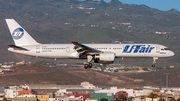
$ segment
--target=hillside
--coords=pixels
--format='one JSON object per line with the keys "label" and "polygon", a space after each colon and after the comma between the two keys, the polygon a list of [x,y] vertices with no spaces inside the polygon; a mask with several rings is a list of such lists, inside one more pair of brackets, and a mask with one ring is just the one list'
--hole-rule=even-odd
{"label": "hillside", "polygon": [[179,86],[179,82],[180,73],[179,75],[180,69],[178,69],[180,68],[157,71],[146,73],[110,73],[98,71],[96,71],[89,69],[85,70],[84,68],[70,67],[48,67],[40,65],[34,64],[30,64],[32,65],[21,65],[15,66],[12,68],[16,71],[12,72],[8,72],[3,75],[0,75],[1,82],[0,83],[1,86],[13,85],[26,84],[57,84],[64,85],[68,84],[75,85],[79,84],[84,81],[87,81],[96,85],[97,86],[102,86],[107,87],[114,86],[130,88],[135,88],[145,86],[152,86],[165,87],[166,85],[166,73],[169,73],[169,87],[177,87]]}
{"label": "hillside", "polygon": [[33,83],[34,84],[62,84],[60,85],[69,84],[79,84],[84,81],[88,81],[96,85],[103,86],[115,86],[113,85],[120,86],[128,86],[126,87],[133,86],[138,86],[135,84],[126,84],[129,82],[124,80],[126,79],[121,79],[121,77],[119,74],[119,78],[114,75],[110,73],[106,73],[95,71],[89,69],[85,70],[84,68],[71,67],[67,68],[63,67],[47,67],[35,64],[31,64],[33,65],[23,65],[15,66],[12,68],[16,71],[12,72],[8,72],[4,74],[6,75],[0,75],[1,82],[0,83],[1,86],[10,85],[29,84]]}
{"label": "hillside", "polygon": [[[173,58],[163,59],[159,59],[156,66],[164,66],[164,60],[167,66],[174,65],[178,68],[180,66],[179,62],[180,58],[179,46],[180,40],[180,12],[175,10],[165,11],[160,11],[156,9],[150,8],[144,5],[131,5],[123,4],[117,0],[113,0],[109,3],[101,2],[90,1],[82,2],[75,0],[69,0],[68,2],[64,0],[40,0],[36,1],[32,0],[0,0],[0,43],[0,62],[11,61],[18,61],[22,60],[29,61],[43,61],[41,60],[50,61],[54,60],[39,59],[33,58],[26,56],[18,55],[7,51],[8,45],[13,43],[13,42],[6,24],[4,20],[6,18],[13,18],[31,34],[38,42],[43,43],[69,43],[73,40],[83,43],[89,43],[93,42],[98,43],[107,43],[117,41],[133,41],[136,43],[155,43],[162,44],[169,47],[176,54]],[[152,59],[126,59],[122,61],[118,59],[116,61],[125,64],[145,66],[151,66]],[[165,35],[159,35],[155,34],[155,31],[164,32],[168,33]],[[65,60],[60,60],[56,62],[64,61]]]}
{"label": "hillside", "polygon": [[156,72],[144,73],[138,74],[128,75],[128,77],[135,79],[143,79],[150,84],[156,85],[158,86],[165,87],[166,85],[166,74],[168,74],[168,86],[171,87],[179,87],[180,83],[180,82],[178,82],[180,79],[180,73],[179,75],[180,69],[178,68],[174,69],[168,70],[164,70]]}

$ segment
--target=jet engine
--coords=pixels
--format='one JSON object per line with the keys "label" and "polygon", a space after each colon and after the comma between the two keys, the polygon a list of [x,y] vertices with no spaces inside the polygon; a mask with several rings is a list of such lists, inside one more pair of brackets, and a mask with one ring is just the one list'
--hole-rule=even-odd
{"label": "jet engine", "polygon": [[109,64],[113,63],[115,59],[115,53],[110,52],[106,52],[104,53],[96,54],[94,60],[95,63],[98,63]]}

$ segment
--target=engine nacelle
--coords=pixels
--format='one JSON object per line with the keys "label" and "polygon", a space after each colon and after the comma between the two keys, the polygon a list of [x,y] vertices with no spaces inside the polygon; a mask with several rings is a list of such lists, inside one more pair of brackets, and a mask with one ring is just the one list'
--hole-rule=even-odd
{"label": "engine nacelle", "polygon": [[115,59],[115,53],[109,52],[105,52],[107,53],[102,53],[95,55],[95,57],[94,62],[97,63],[113,63]]}

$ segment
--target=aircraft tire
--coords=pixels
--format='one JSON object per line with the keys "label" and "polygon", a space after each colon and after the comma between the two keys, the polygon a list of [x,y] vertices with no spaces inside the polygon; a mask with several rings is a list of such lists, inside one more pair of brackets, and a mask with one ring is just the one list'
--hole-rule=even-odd
{"label": "aircraft tire", "polygon": [[88,68],[88,64],[85,64],[84,67],[86,70]]}
{"label": "aircraft tire", "polygon": [[155,67],[155,64],[153,64],[152,67]]}
{"label": "aircraft tire", "polygon": [[92,68],[92,63],[89,63],[88,66],[90,68]]}

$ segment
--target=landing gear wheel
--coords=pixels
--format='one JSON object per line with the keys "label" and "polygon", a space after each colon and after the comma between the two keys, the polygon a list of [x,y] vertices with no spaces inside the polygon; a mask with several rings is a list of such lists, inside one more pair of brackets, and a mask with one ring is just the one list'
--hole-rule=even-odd
{"label": "landing gear wheel", "polygon": [[88,64],[84,64],[84,68],[87,69],[88,68]]}
{"label": "landing gear wheel", "polygon": [[92,68],[92,63],[89,63],[89,68]]}
{"label": "landing gear wheel", "polygon": [[92,63],[88,63],[84,64],[84,67],[85,69],[92,68]]}
{"label": "landing gear wheel", "polygon": [[155,67],[155,64],[153,64],[152,67]]}

